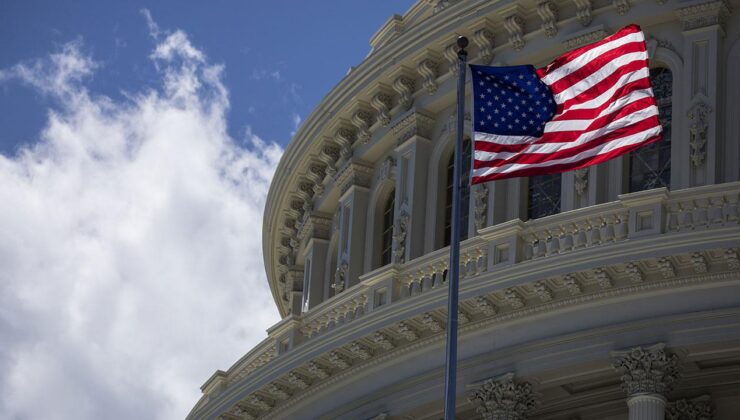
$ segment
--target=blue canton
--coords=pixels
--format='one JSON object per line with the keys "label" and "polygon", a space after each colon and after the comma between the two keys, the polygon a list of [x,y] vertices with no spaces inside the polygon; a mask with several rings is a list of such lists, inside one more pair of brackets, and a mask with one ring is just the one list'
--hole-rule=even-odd
{"label": "blue canton", "polygon": [[470,65],[472,76],[474,99],[474,131],[500,135],[525,136],[541,137],[546,123],[551,119],[556,111],[556,105],[550,89],[538,77],[533,66],[529,65],[504,67],[494,67]]}

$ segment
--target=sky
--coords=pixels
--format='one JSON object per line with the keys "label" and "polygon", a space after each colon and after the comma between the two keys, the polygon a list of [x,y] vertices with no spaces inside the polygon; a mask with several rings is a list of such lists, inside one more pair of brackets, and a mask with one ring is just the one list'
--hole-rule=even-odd
{"label": "sky", "polygon": [[266,283],[261,248],[261,218],[271,177],[293,132],[327,92],[369,52],[368,40],[391,14],[406,12],[412,1],[158,1],[9,1],[0,2],[0,305],[0,419],[183,419],[200,396],[199,386],[217,369],[225,369],[260,341],[279,317]]}

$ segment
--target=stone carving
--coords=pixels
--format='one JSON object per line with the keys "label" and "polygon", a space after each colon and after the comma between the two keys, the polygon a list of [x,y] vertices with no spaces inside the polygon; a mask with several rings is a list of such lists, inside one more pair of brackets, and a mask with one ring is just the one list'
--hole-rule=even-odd
{"label": "stone carving", "polygon": [[644,275],[636,263],[631,262],[626,265],[625,270],[630,279],[634,283],[640,283],[644,281]]}
{"label": "stone carving", "polygon": [[400,75],[394,80],[393,85],[394,90],[399,94],[399,102],[402,106],[406,110],[410,108],[413,102],[412,95],[415,89],[415,83],[413,79],[405,75]]}
{"label": "stone carving", "polygon": [[588,26],[591,22],[593,18],[591,11],[592,11],[592,4],[591,0],[573,0],[576,6],[577,10],[576,15],[578,20],[583,27]]}
{"label": "stone carving", "polygon": [[418,340],[419,336],[416,332],[408,323],[401,321],[396,326],[398,333],[404,337],[407,341],[413,341]]}
{"label": "stone carving", "polygon": [[544,281],[539,281],[534,284],[534,288],[535,292],[543,302],[547,302],[552,300],[553,296],[551,291]]}
{"label": "stone carving", "polygon": [[569,274],[564,276],[563,281],[566,288],[571,295],[577,295],[583,293],[582,288],[580,284],[576,278],[572,275]]}
{"label": "stone carving", "polygon": [[711,399],[709,395],[703,395],[699,397],[691,399],[683,399],[668,403],[665,413],[665,420],[712,420],[714,417],[715,411],[711,403]]}
{"label": "stone carving", "polygon": [[266,389],[267,393],[274,398],[278,400],[285,400],[289,398],[290,396],[283,388],[275,384],[270,384]]}
{"label": "stone carving", "polygon": [[557,7],[553,1],[547,0],[546,1],[540,2],[537,7],[537,12],[542,22],[541,27],[547,38],[552,38],[557,34],[558,30],[557,25],[558,15],[558,11]]}
{"label": "stone carving", "polygon": [[518,15],[510,15],[504,19],[504,26],[507,31],[509,35],[509,40],[515,50],[519,51],[524,48],[525,42],[523,38],[524,28],[524,20]]}
{"label": "stone carving", "polygon": [[731,7],[726,0],[716,0],[676,9],[675,13],[682,21],[684,31],[705,27],[712,25],[718,25],[724,30],[727,16],[731,13]]}
{"label": "stone carving", "polygon": [[432,317],[430,313],[425,313],[421,319],[421,323],[427,328],[433,332],[439,332],[443,330],[442,326],[437,320]]}
{"label": "stone carving", "polygon": [[481,184],[475,190],[475,205],[474,209],[475,215],[475,224],[476,230],[480,230],[486,227],[488,194],[488,189],[485,185]]}
{"label": "stone carving", "polygon": [[724,258],[728,265],[728,268],[735,270],[740,269],[740,259],[737,252],[733,249],[726,249],[724,253]]}
{"label": "stone carving", "polygon": [[289,383],[293,386],[301,390],[306,390],[309,386],[309,384],[306,379],[300,376],[294,372],[290,372],[287,376],[288,383]]}
{"label": "stone carving", "polygon": [[245,400],[247,404],[249,404],[261,410],[266,411],[270,410],[273,406],[266,401],[266,400],[261,397],[257,395],[252,394]]}
{"label": "stone carving", "polygon": [[434,119],[418,112],[413,112],[403,118],[392,127],[393,134],[397,136],[397,144],[401,144],[415,135],[418,135],[422,137],[429,138],[435,121]]}
{"label": "stone carving", "polygon": [[451,2],[458,1],[456,0],[426,0],[427,3],[433,6],[433,14],[436,14],[440,12],[449,6]]}
{"label": "stone carving", "polygon": [[629,0],[613,0],[613,4],[619,14],[622,15],[626,14],[629,10],[630,6]]}
{"label": "stone carving", "polygon": [[595,268],[593,271],[595,279],[601,288],[605,289],[609,288],[613,286],[612,278],[604,268]]}
{"label": "stone carving", "polygon": [[315,196],[321,196],[324,191],[323,179],[325,178],[326,174],[324,166],[317,164],[311,164],[307,173],[306,174],[307,178],[313,182],[312,190]]}
{"label": "stone carving", "polygon": [[588,172],[589,172],[588,168],[578,169],[574,170],[574,185],[577,195],[581,196],[587,191],[588,183]]}
{"label": "stone carving", "polygon": [[694,252],[691,256],[691,262],[695,272],[698,273],[706,273],[708,270],[708,266],[707,262],[705,258],[702,254],[698,252]]}
{"label": "stone carving", "polygon": [[258,417],[255,414],[248,410],[244,407],[237,405],[233,407],[227,412],[232,416],[237,417],[242,420],[254,420]]}
{"label": "stone carving", "polygon": [[395,262],[401,264],[405,262],[406,239],[409,220],[409,215],[406,206],[402,205],[402,208],[395,225],[393,235],[394,247],[393,251]]}
{"label": "stone carving", "polygon": [[325,172],[329,177],[333,177],[337,171],[336,164],[340,156],[340,149],[331,144],[325,142],[319,155],[318,159],[326,165]]}
{"label": "stone carving", "polygon": [[491,304],[489,300],[482,296],[478,296],[475,301],[475,306],[478,311],[482,313],[486,316],[491,316],[496,314],[496,308]]}
{"label": "stone carving", "polygon": [[622,386],[629,396],[640,394],[658,394],[664,396],[668,394],[679,377],[678,362],[678,356],[665,353],[665,344],[659,343],[649,347],[636,347],[629,350],[617,351],[610,353],[615,359],[613,367],[622,374]]}
{"label": "stone carving", "polygon": [[603,28],[599,28],[584,34],[569,38],[564,41],[566,48],[570,49],[574,49],[583,45],[595,42],[600,40],[607,36],[608,34]]}
{"label": "stone carving", "polygon": [[504,293],[507,303],[513,307],[511,308],[517,309],[521,308],[525,306],[525,304],[521,296],[513,289],[509,288],[510,289],[506,289]]}
{"label": "stone carving", "polygon": [[690,137],[690,159],[694,166],[699,166],[703,163],[706,156],[706,150],[705,146],[707,141],[707,134],[709,126],[708,117],[712,111],[709,106],[701,102],[697,102],[687,113],[690,123],[689,129]]}
{"label": "stone carving", "polygon": [[388,156],[381,165],[378,177],[378,181],[393,180],[395,179],[396,171],[396,160],[392,156]]}
{"label": "stone carving", "polygon": [[431,58],[425,58],[420,61],[417,67],[417,69],[423,80],[423,85],[429,95],[435,94],[438,88],[436,81],[437,74],[439,63]]}
{"label": "stone carving", "polygon": [[449,71],[453,76],[457,75],[459,70],[458,57],[457,53],[459,49],[455,43],[449,45],[444,49],[443,54],[449,65]]}
{"label": "stone carving", "polygon": [[335,367],[339,369],[347,369],[350,365],[346,359],[341,354],[336,351],[331,351],[328,355],[329,362]]}
{"label": "stone carving", "polygon": [[372,97],[371,101],[371,105],[376,111],[378,120],[383,127],[388,126],[391,121],[390,110],[392,107],[392,96],[383,92],[379,92]]}
{"label": "stone carving", "polygon": [[352,146],[355,140],[356,136],[355,132],[348,128],[344,127],[340,127],[335,131],[334,140],[340,147],[340,155],[343,160],[347,160],[351,157],[353,153]]}
{"label": "stone carving", "polygon": [[369,142],[371,135],[369,130],[372,123],[372,116],[367,110],[360,109],[353,113],[351,120],[354,125],[357,129],[357,140],[361,142],[359,143],[366,144]]}
{"label": "stone carving", "polygon": [[395,346],[388,336],[379,331],[374,334],[373,338],[373,342],[381,348],[385,350],[392,350]]}
{"label": "stone carving", "polygon": [[346,279],[349,267],[347,261],[342,261],[339,265],[335,273],[334,282],[331,287],[334,291],[335,295],[341,293],[345,289],[346,283]]}
{"label": "stone carving", "polygon": [[325,379],[329,377],[329,373],[326,369],[314,362],[309,362],[307,366],[307,369],[310,374],[315,377],[319,379]]}
{"label": "stone carving", "polygon": [[658,267],[660,270],[663,278],[672,278],[676,276],[676,272],[675,267],[672,262],[668,258],[663,257],[658,260]]}
{"label": "stone carving", "polygon": [[464,324],[470,322],[470,318],[468,314],[464,311],[462,310],[458,310],[458,314],[457,321],[458,319],[458,324]]}
{"label": "stone carving", "polygon": [[352,342],[349,347],[349,350],[352,355],[362,360],[366,360],[371,359],[372,355],[370,351],[358,342]]}
{"label": "stone carving", "polygon": [[[473,39],[479,50],[478,58],[482,63],[487,64],[493,59],[493,55],[494,37],[493,33],[487,28],[481,28],[473,33]],[[457,50],[456,53],[457,56]]]}
{"label": "stone carving", "polygon": [[526,382],[518,384],[514,382],[514,374],[510,373],[499,378],[491,379],[486,380],[480,387],[472,392],[469,397],[469,401],[478,405],[477,412],[486,420],[524,420],[529,412],[536,408],[537,404],[536,396],[530,383]]}

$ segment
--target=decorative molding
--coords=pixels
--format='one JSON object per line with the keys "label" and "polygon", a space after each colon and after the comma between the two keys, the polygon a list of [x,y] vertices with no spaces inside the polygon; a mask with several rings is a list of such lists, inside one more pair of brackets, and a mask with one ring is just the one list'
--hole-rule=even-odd
{"label": "decorative molding", "polygon": [[546,285],[545,281],[539,281],[534,283],[533,287],[535,292],[539,297],[542,302],[548,302],[552,300],[553,296],[552,292],[548,286]]}
{"label": "decorative molding", "polygon": [[676,14],[682,22],[684,31],[692,30],[706,27],[714,25],[718,25],[724,33],[726,19],[732,12],[732,6],[725,0],[718,0],[714,1],[710,1],[681,8],[675,10]]}
{"label": "decorative molding", "polygon": [[737,252],[733,249],[726,249],[724,253],[724,258],[727,263],[729,269],[734,270],[740,269],[740,258]]}
{"label": "decorative molding", "polygon": [[518,51],[522,50],[525,44],[525,41],[523,37],[525,28],[524,27],[525,22],[523,18],[518,14],[511,14],[513,15],[506,16],[504,20],[504,26],[507,31],[509,35],[509,41],[514,49]]}
{"label": "decorative molding", "polygon": [[574,49],[584,45],[598,41],[608,36],[608,33],[601,24],[592,30],[585,32],[580,32],[571,37],[564,40],[564,44],[567,49]]}
{"label": "decorative molding", "polygon": [[487,217],[488,187],[484,184],[480,184],[480,185],[476,187],[474,191],[475,199],[474,205],[475,221],[475,226],[477,231],[478,231],[486,227]]}
{"label": "decorative molding", "polygon": [[387,156],[383,161],[380,167],[378,177],[378,181],[380,182],[388,180],[395,180],[396,174],[396,159],[392,156]]}
{"label": "decorative molding", "polygon": [[663,277],[664,278],[672,278],[676,276],[676,270],[674,265],[671,260],[665,257],[661,257],[663,258],[658,259],[657,263]]}
{"label": "decorative molding", "polygon": [[486,316],[491,316],[497,313],[495,306],[487,299],[483,296],[479,296],[475,298],[475,306],[478,312],[482,313]]}
{"label": "decorative molding", "polygon": [[417,72],[421,75],[423,87],[426,89],[429,95],[434,95],[438,88],[436,81],[438,74],[439,62],[436,58],[426,57],[419,62],[417,66]]}
{"label": "decorative molding", "polygon": [[272,397],[277,400],[282,401],[287,399],[291,396],[287,391],[278,385],[271,383],[266,388],[266,392]]}
{"label": "decorative molding", "polygon": [[316,378],[321,379],[325,379],[330,376],[329,371],[324,368],[315,362],[308,362],[307,369],[310,374]]}
{"label": "decorative molding", "polygon": [[583,293],[582,287],[579,281],[571,274],[568,274],[563,277],[563,283],[566,288],[571,295],[575,296]]}
{"label": "decorative molding", "polygon": [[392,237],[393,241],[393,253],[395,262],[401,264],[405,263],[406,259],[406,242],[407,232],[410,218],[407,207],[408,206],[405,201],[401,206],[400,213],[393,228],[393,233]]}
{"label": "decorative molding", "polygon": [[590,25],[593,19],[592,13],[592,4],[591,0],[573,0],[577,10],[576,15],[577,19],[583,27]]}
{"label": "decorative molding", "polygon": [[373,336],[373,342],[377,345],[384,350],[390,350],[396,347],[387,335],[379,331],[377,331]]}
{"label": "decorative molding", "polygon": [[582,196],[587,190],[588,186],[588,182],[589,168],[580,168],[582,169],[577,169],[573,171],[574,175],[574,184],[575,190],[578,196]]}
{"label": "decorative molding", "polygon": [[369,110],[367,105],[358,103],[356,111],[352,115],[351,120],[356,129],[356,136],[358,141],[362,144],[367,144],[371,137],[370,128],[373,123],[373,118],[371,113]]}
{"label": "decorative molding", "polygon": [[439,332],[443,330],[442,324],[438,321],[429,313],[425,313],[421,319],[421,323],[428,329],[433,332]]}
{"label": "decorative molding", "polygon": [[366,188],[370,187],[373,174],[373,168],[356,162],[351,162],[342,168],[341,172],[338,174],[336,182],[340,188],[340,193],[343,194],[348,191],[350,187],[355,186]]}
{"label": "decorative molding", "polygon": [[410,70],[402,68],[399,75],[394,79],[393,88],[399,95],[399,102],[404,110],[409,110],[413,102],[413,93],[415,90],[415,82],[414,78],[410,76]]}
{"label": "decorative molding", "polygon": [[414,111],[400,119],[396,124],[392,126],[392,131],[395,136],[397,136],[397,144],[399,145],[416,135],[426,138],[430,138],[432,134],[432,130],[434,126],[435,120],[431,117],[419,112]]}
{"label": "decorative molding", "polygon": [[348,263],[346,261],[342,261],[338,266],[335,272],[334,277],[334,281],[330,287],[334,290],[335,296],[345,290],[346,284],[346,279],[349,267]]}
{"label": "decorative molding", "polygon": [[340,151],[340,155],[341,159],[346,161],[352,157],[353,151],[352,147],[356,139],[356,134],[355,130],[340,122],[340,126],[335,130],[333,139],[335,143],[339,145]]}
{"label": "decorative molding", "polygon": [[513,288],[509,288],[504,291],[504,295],[505,299],[510,306],[515,309],[523,308],[525,305],[525,303],[521,296]]}
{"label": "decorative molding", "polygon": [[327,176],[332,178],[336,175],[337,171],[337,162],[340,157],[340,149],[334,145],[331,141],[324,141],[321,151],[318,157],[319,161],[320,161],[326,165],[325,172]]}
{"label": "decorative molding", "polygon": [[541,28],[547,38],[553,38],[558,32],[557,22],[558,18],[558,10],[556,5],[552,0],[547,0],[539,3],[537,7],[537,12],[542,22],[541,24]]}
{"label": "decorative molding", "polygon": [[448,64],[448,70],[452,76],[457,76],[459,70],[458,59],[458,49],[457,45],[454,41],[453,43],[448,45],[443,51],[443,57],[447,60]]}
{"label": "decorative molding", "polygon": [[695,167],[701,166],[705,160],[706,154],[707,133],[709,126],[708,116],[712,113],[712,108],[702,102],[696,102],[687,113],[687,116],[690,121],[689,129],[690,139],[690,160]]}
{"label": "decorative molding", "polygon": [[272,408],[271,404],[261,397],[253,394],[246,398],[245,402],[250,405],[251,405],[259,409],[264,411],[268,411]]}
{"label": "decorative molding", "polygon": [[665,346],[662,342],[649,347],[637,347],[627,350],[611,352],[611,356],[616,359],[613,364],[614,369],[621,373],[622,386],[629,396],[634,396],[640,394],[657,394],[663,396],[668,395],[679,378],[678,359],[677,355],[670,355],[665,352]]}
{"label": "decorative molding", "polygon": [[690,256],[692,267],[693,265],[694,272],[699,273],[706,273],[708,270],[708,266],[707,261],[703,254],[699,252],[695,252]]}
{"label": "decorative molding", "polygon": [[629,11],[630,7],[630,5],[629,0],[612,0],[612,2],[619,15],[624,15]]}
{"label": "decorative molding", "polygon": [[346,369],[350,367],[349,362],[345,359],[343,355],[336,351],[330,351],[327,357],[332,366],[339,369]]}
{"label": "decorative molding", "polygon": [[[493,58],[494,54],[493,51],[495,38],[493,30],[494,26],[492,22],[487,18],[483,18],[472,25],[471,28],[473,32],[472,40],[479,49],[477,57],[477,60],[483,64],[489,64]],[[457,47],[454,52],[457,53]]]}
{"label": "decorative molding", "polygon": [[605,269],[606,268],[600,267],[602,268],[597,268],[593,269],[593,273],[596,280],[599,285],[603,289],[607,289],[613,287],[613,281],[611,277]]}
{"label": "decorative molding", "polygon": [[384,127],[389,125],[391,121],[390,109],[392,108],[392,97],[388,90],[384,88],[377,93],[373,96],[370,103],[377,113],[377,117],[380,125]]}
{"label": "decorative molding", "polygon": [[306,379],[299,375],[294,372],[290,372],[287,376],[287,380],[290,385],[301,390],[307,389],[311,385]]}
{"label": "decorative molding", "polygon": [[367,360],[371,358],[372,354],[369,349],[364,346],[356,341],[350,344],[348,349],[351,354],[355,357],[362,360]]}
{"label": "decorative molding", "polygon": [[537,408],[537,395],[533,392],[531,383],[526,382],[514,383],[514,373],[509,373],[498,378],[492,378],[487,380],[471,393],[468,400],[478,406],[476,410],[485,420],[525,420],[528,413]]}
{"label": "decorative molding", "polygon": [[470,322],[470,318],[468,314],[464,311],[460,309],[459,308],[457,319],[459,324],[461,325]]}
{"label": "decorative molding", "polygon": [[645,278],[643,273],[637,264],[633,262],[628,262],[625,267],[625,270],[630,279],[634,283],[640,283],[644,282]]}
{"label": "decorative molding", "polygon": [[418,333],[406,322],[402,321],[396,324],[396,329],[400,335],[404,337],[407,341],[416,341],[419,337]]}
{"label": "decorative molding", "polygon": [[715,411],[709,395],[704,395],[690,399],[682,399],[668,403],[665,413],[665,420],[710,420],[714,419]]}

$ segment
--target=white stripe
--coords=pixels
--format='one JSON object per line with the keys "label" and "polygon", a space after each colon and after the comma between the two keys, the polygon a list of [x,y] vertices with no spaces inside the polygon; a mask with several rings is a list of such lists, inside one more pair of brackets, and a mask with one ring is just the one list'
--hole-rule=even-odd
{"label": "white stripe", "polygon": [[598,129],[583,133],[576,140],[565,142],[560,142],[532,144],[522,151],[517,153],[505,152],[491,152],[480,150],[475,150],[475,160],[486,161],[497,159],[509,159],[518,155],[531,154],[549,154],[565,150],[579,146],[604,136],[618,129],[635,124],[653,116],[658,116],[658,110],[656,106],[650,106],[626,115]]}
{"label": "white stripe", "polygon": [[570,119],[556,120],[548,122],[545,127],[544,132],[548,133],[555,132],[570,131],[585,130],[597,119],[614,112],[622,108],[631,103],[644,98],[653,96],[651,89],[640,89],[628,93],[627,95],[621,97],[613,102],[598,114],[595,118],[589,119]]}
{"label": "white stripe", "polygon": [[592,109],[597,108],[609,101],[617,90],[627,84],[649,77],[649,69],[646,67],[626,74],[620,77],[616,83],[609,89],[597,97],[591,100],[575,104],[568,107],[567,110],[584,109]]}
{"label": "white stripe", "polygon": [[508,173],[524,169],[539,167],[546,167],[559,164],[564,164],[576,162],[599,155],[608,153],[618,148],[640,143],[661,133],[661,126],[656,126],[637,133],[616,139],[591,149],[586,150],[576,155],[570,157],[533,164],[512,164],[496,167],[473,169],[473,176],[478,177],[484,177],[491,174],[498,173]]}
{"label": "white stripe", "polygon": [[504,145],[509,145],[528,144],[533,142],[539,139],[541,137],[523,136],[512,136],[500,135],[483,132],[479,132],[475,131],[473,136],[476,141],[480,141],[499,144]]}
{"label": "white stripe", "polygon": [[632,42],[644,42],[644,36],[642,30],[605,43],[582,54],[571,61],[556,69],[542,78],[544,83],[550,85],[554,83],[598,57],[606,52],[622,46]]}
{"label": "white stripe", "polygon": [[598,70],[574,84],[570,87],[555,95],[554,96],[556,103],[561,104],[568,100],[574,98],[610,76],[625,66],[635,61],[644,60],[648,58],[646,51],[630,53],[621,55],[606,63]]}

